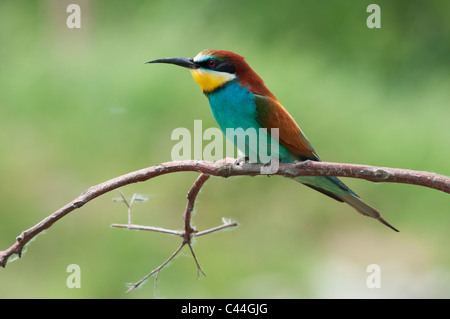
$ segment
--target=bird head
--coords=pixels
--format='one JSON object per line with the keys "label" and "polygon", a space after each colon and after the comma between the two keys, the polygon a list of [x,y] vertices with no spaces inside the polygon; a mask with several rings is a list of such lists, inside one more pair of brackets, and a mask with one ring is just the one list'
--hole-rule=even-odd
{"label": "bird head", "polygon": [[153,60],[146,63],[165,63],[178,65],[189,69],[194,79],[198,83],[205,94],[208,94],[214,91],[232,81],[237,79],[242,86],[248,88],[251,92],[272,97],[276,99],[270,91],[266,88],[262,79],[252,70],[243,57],[233,52],[221,50],[203,50],[193,58],[166,58]]}

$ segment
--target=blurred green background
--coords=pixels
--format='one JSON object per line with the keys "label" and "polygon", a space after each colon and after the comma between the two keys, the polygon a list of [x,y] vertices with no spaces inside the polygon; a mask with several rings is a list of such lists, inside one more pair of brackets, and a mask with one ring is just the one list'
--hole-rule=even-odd
{"label": "blurred green background", "polygon": [[[242,54],[298,122],[323,159],[329,161],[415,169],[450,175],[450,38],[449,1],[375,1],[381,8],[381,30],[366,27],[368,1],[133,1],[1,1],[0,8],[0,250],[12,245],[16,236],[67,203],[89,187],[122,174],[170,160],[172,130],[179,127],[193,128],[194,119],[202,119],[204,128],[217,127],[205,98],[187,70],[167,65],[144,65],[150,59],[178,56],[194,56],[203,49],[226,49]],[[159,274],[156,296],[160,298],[413,298],[450,297],[450,203],[448,194],[426,188],[400,184],[376,184],[362,180],[345,179],[346,183],[402,232],[395,233],[377,222],[357,215],[354,210],[294,182],[278,177],[210,179],[198,197],[194,224],[200,230],[219,225],[223,216],[239,221],[240,227],[196,239],[194,249],[207,277],[197,278],[195,265],[187,249]],[[135,282],[165,260],[178,246],[181,239],[162,234],[110,228],[111,223],[127,223],[126,206],[112,201],[119,194],[112,191],[68,215],[32,242],[21,260],[16,260],[0,271],[0,298],[154,298],[152,278],[141,288],[126,296],[124,282]],[[135,192],[146,195],[150,199],[133,207],[133,223],[181,229],[186,194],[197,174],[178,173],[122,188],[128,198]],[[81,29],[66,28],[66,6],[72,2],[81,5]],[[366,267],[372,263],[381,266],[381,289],[368,289]],[[68,264],[81,266],[81,289],[69,289],[66,285]]]}

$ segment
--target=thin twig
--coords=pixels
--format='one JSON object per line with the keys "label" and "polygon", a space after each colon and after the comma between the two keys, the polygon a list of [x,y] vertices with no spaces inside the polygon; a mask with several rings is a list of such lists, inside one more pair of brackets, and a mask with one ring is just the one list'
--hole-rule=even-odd
{"label": "thin twig", "polygon": [[214,232],[219,231],[226,228],[230,227],[234,227],[238,226],[238,222],[228,222],[221,225],[204,231],[198,232],[195,235],[196,237],[208,234]]}
{"label": "thin twig", "polygon": [[170,234],[179,236],[183,236],[185,232],[181,231],[173,230],[162,228],[150,226],[137,225],[131,224],[132,225],[124,224],[112,224],[109,226],[117,228],[124,228],[132,230],[139,230],[152,231],[157,232]]}
{"label": "thin twig", "polygon": [[204,275],[206,278],[206,275],[204,271],[202,269],[195,254],[193,249],[191,243],[187,243],[190,249],[192,255],[197,267],[197,278],[199,277],[200,273]]}
{"label": "thin twig", "polygon": [[131,225],[131,210],[133,202],[134,202],[135,195],[134,193],[131,199],[131,201],[129,204],[125,197],[123,193],[119,190],[118,189],[119,194],[120,194],[123,201],[127,207],[128,209],[128,225]]}
{"label": "thin twig", "polygon": [[[121,196],[121,201],[124,202],[127,207],[128,211],[128,225],[131,225],[131,213],[132,207],[135,201],[144,201],[147,199],[138,197],[140,195],[136,193],[133,194],[129,204],[123,193],[119,190],[118,191]],[[117,199],[113,199],[113,200],[117,201]]]}
{"label": "thin twig", "polygon": [[135,283],[131,284],[131,283],[125,285],[131,287],[125,292],[128,293],[132,291],[137,288],[143,283],[150,277],[154,274],[157,273],[165,266],[179,253],[186,243],[183,242],[167,260],[148,274],[142,278],[142,279]]}
{"label": "thin twig", "polygon": [[[110,224],[111,227],[119,228],[123,228],[133,230],[138,230],[151,231],[163,233],[184,237],[184,230],[174,230],[162,228],[151,226],[136,225],[132,224],[133,225],[121,224]],[[238,222],[232,221],[234,222],[224,222],[222,225],[215,227],[202,231],[196,232],[192,234],[192,237],[197,237],[218,231],[230,227],[234,227],[238,226]]]}
{"label": "thin twig", "polygon": [[157,271],[155,275],[154,286],[154,296],[156,299],[156,293],[157,289],[156,291],[157,286],[157,282],[159,274],[159,271]]}

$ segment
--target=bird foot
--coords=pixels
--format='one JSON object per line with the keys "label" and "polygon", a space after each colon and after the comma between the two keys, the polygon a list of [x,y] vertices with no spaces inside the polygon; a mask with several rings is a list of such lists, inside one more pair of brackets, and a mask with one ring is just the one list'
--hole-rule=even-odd
{"label": "bird foot", "polygon": [[245,156],[237,158],[235,162],[234,161],[234,165],[238,165],[239,166],[249,162],[249,157]]}

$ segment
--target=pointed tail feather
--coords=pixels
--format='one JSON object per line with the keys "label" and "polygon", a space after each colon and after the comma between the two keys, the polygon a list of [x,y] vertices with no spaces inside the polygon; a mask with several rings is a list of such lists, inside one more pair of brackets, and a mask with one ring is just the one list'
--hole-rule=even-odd
{"label": "pointed tail feather", "polygon": [[340,195],[339,193],[338,197],[351,206],[357,210],[360,214],[377,219],[381,223],[397,232],[399,232],[399,231],[383,219],[378,211],[363,201],[361,199],[350,194]]}
{"label": "pointed tail feather", "polygon": [[340,202],[345,202],[357,210],[361,214],[376,219],[383,224],[397,232],[399,231],[383,219],[378,211],[363,201],[350,189],[341,181],[335,177],[300,176],[293,179],[295,180]]}

